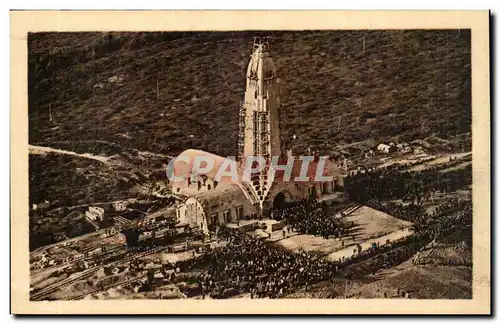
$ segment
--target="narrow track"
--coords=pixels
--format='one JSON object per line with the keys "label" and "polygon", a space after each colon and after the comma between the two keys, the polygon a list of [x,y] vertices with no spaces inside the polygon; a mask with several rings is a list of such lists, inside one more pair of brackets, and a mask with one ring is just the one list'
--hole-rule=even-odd
{"label": "narrow track", "polygon": [[33,300],[40,300],[44,297],[72,283],[85,278],[91,275],[99,270],[102,266],[98,266],[86,270],[78,274],[78,276],[73,277],[69,277],[58,282],[54,284],[44,288],[40,291],[32,295],[30,299]]}
{"label": "narrow track", "polygon": [[89,295],[97,294],[98,293],[104,292],[116,286],[123,285],[139,281],[144,278],[146,277],[144,276],[136,278],[135,278],[124,281],[111,284],[98,289],[93,290],[93,291],[82,294],[68,298],[69,301],[82,299]]}
{"label": "narrow track", "polygon": [[[83,279],[93,274],[99,270],[103,268],[103,266],[99,265],[83,271],[76,276],[67,278],[60,281],[54,284],[44,288],[31,296],[30,300],[41,300],[48,295],[69,285],[75,282]],[[167,248],[164,246],[159,246],[149,250],[140,252],[136,252],[131,255],[124,258],[105,265],[106,266],[114,266],[123,263],[125,263],[144,256],[162,251]]]}

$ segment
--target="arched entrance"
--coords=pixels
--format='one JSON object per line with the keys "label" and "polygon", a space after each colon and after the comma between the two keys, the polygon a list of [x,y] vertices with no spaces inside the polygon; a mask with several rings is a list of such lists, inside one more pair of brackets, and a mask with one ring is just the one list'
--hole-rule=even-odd
{"label": "arched entrance", "polygon": [[281,209],[285,208],[288,204],[292,202],[292,198],[290,193],[286,191],[281,191],[283,192],[280,192],[274,197],[273,202],[273,209]]}
{"label": "arched entrance", "polygon": [[330,187],[328,182],[324,182],[322,185],[322,193],[323,195],[332,193],[330,191]]}
{"label": "arched entrance", "polygon": [[207,216],[200,202],[196,198],[192,197],[187,199],[187,200],[177,208],[177,218],[180,223],[187,224],[200,229],[203,233],[208,234],[208,229]]}

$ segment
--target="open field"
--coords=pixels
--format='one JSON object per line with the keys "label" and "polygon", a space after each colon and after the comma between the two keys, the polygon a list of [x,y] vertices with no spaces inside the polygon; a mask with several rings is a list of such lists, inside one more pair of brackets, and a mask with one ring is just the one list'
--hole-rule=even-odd
{"label": "open field", "polygon": [[[279,240],[276,244],[284,247],[292,251],[296,251],[301,248],[307,251],[317,251],[323,254],[329,254],[330,260],[337,260],[343,256],[347,257],[352,255],[352,250],[357,244],[361,244],[364,250],[370,247],[372,242],[378,242],[384,244],[387,238],[393,240],[410,235],[410,231],[411,223],[393,217],[384,213],[365,206],[356,210],[351,214],[343,218],[344,222],[353,222],[355,225],[351,234],[347,237],[343,238],[344,246],[342,245],[342,241],[331,238],[327,239],[318,236],[310,235],[295,235],[288,238]],[[352,235],[355,235],[355,241],[352,240]]]}
{"label": "open field", "polygon": [[[347,293],[354,295],[358,298],[384,298],[384,291],[387,295],[387,298],[403,298],[402,292],[408,292],[411,299],[463,299],[472,298],[472,267],[468,266],[459,266],[413,265],[411,259],[396,267],[382,271],[374,276],[370,276],[364,281],[351,283]],[[401,293],[398,296],[398,287]]]}
{"label": "open field", "polygon": [[457,266],[413,265],[411,259],[393,268],[381,271],[374,276],[359,280],[337,280],[331,283],[325,282],[297,291],[286,298],[335,298],[380,299],[388,298],[399,299],[405,298],[405,294],[408,294],[406,298],[417,299],[467,299],[472,298],[472,266]]}

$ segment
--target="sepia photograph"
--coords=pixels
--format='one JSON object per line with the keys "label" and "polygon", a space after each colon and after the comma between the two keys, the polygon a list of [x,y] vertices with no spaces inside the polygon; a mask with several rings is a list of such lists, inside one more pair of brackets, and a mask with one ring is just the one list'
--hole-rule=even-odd
{"label": "sepia photograph", "polygon": [[[274,28],[265,24],[242,28],[186,30],[149,28],[88,30],[28,30],[23,37],[25,108],[18,106],[25,134],[19,142],[26,160],[21,170],[26,192],[15,192],[20,199],[10,219],[24,219],[17,235],[25,237],[16,250],[29,265],[22,286],[31,310],[70,301],[67,308],[104,300],[116,302],[180,302],[212,305],[222,299],[245,304],[280,301],[336,303],[362,300],[387,301],[385,313],[397,312],[397,302],[415,304],[415,300],[455,302],[478,302],[489,312],[489,221],[489,139],[488,12],[472,15],[485,34],[474,34],[464,12],[463,27],[401,27],[366,27]],[[487,47],[480,58],[472,52],[478,38]],[[473,308],[451,305],[447,312],[474,312]]]}

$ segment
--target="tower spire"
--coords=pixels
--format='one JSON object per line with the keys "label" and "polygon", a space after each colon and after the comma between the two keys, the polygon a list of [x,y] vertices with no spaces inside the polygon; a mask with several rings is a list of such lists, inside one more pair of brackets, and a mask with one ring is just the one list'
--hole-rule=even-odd
{"label": "tower spire", "polygon": [[[253,50],[247,70],[246,81],[245,101],[240,109],[240,134],[239,138],[240,158],[247,156],[262,156],[269,162],[273,156],[280,156],[281,152],[279,128],[279,115],[278,111],[279,103],[276,70],[269,52],[269,41],[267,37],[254,37],[253,44]],[[261,174],[252,179],[252,185],[262,203],[271,185],[267,179],[267,170],[264,170]]]}

